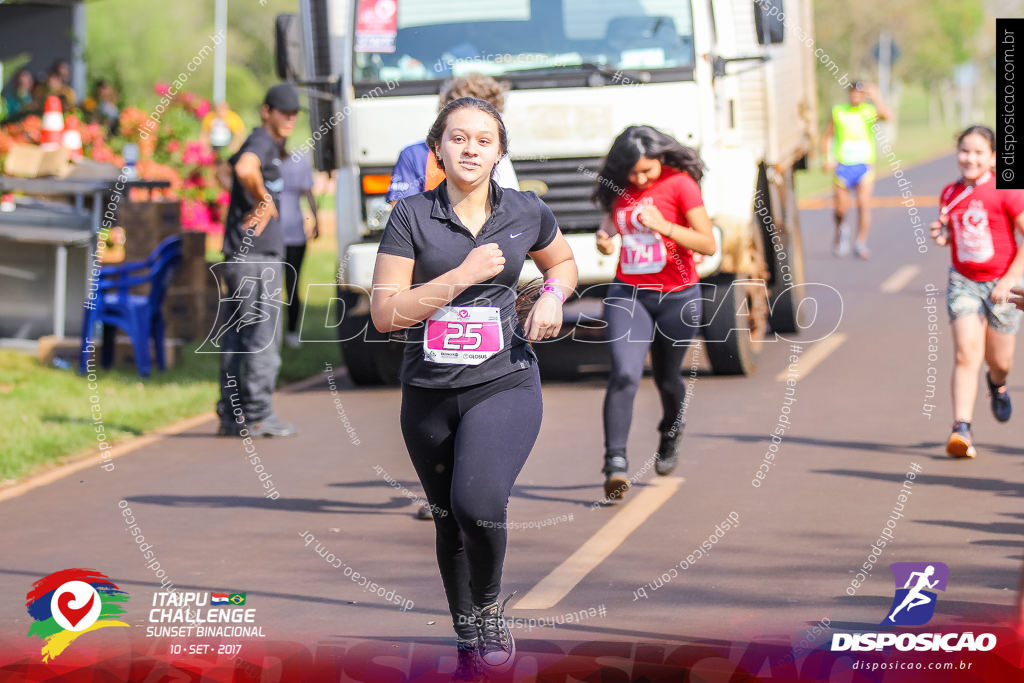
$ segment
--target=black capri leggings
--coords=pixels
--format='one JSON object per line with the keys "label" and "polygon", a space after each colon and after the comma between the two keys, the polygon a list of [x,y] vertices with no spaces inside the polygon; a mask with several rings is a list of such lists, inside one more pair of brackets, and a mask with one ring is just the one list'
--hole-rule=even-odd
{"label": "black capri leggings", "polygon": [[299,245],[285,245],[285,262],[292,268],[285,268],[286,292],[285,302],[288,310],[287,317],[287,332],[293,332],[297,330],[298,319],[302,306],[297,290],[307,244]]}
{"label": "black capri leggings", "polygon": [[658,430],[663,433],[683,428],[685,389],[681,374],[681,366],[688,348],[700,325],[702,308],[698,284],[680,291],[665,293],[616,282],[609,288],[604,307],[607,337],[611,351],[612,367],[603,408],[606,456],[625,455],[632,418],[634,400],[643,372],[644,362],[647,352],[651,351],[653,376],[662,402],[663,414]]}
{"label": "black capri leggings", "polygon": [[539,372],[535,365],[483,384],[455,389],[432,389],[403,384],[402,391],[401,426],[409,454],[434,514],[437,560],[457,635],[465,639],[476,638],[475,627],[468,621],[473,605],[486,606],[498,599],[506,542],[506,509],[511,489],[538,436],[543,414]]}

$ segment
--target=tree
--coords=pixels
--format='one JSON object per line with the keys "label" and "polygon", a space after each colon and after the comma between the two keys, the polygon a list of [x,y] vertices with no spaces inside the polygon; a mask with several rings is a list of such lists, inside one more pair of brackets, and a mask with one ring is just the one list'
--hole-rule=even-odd
{"label": "tree", "polygon": [[[100,77],[111,80],[119,90],[123,102],[151,110],[160,100],[153,88],[156,82],[171,82],[180,72],[189,76],[185,89],[207,98],[212,96],[213,74],[213,53],[199,56],[205,46],[213,47],[214,2],[168,2],[164,0],[97,0],[87,3],[87,37],[85,53],[90,84]],[[229,105],[251,126],[258,123],[258,109],[266,88],[278,81],[274,71],[274,21],[277,14],[297,11],[297,0],[268,0],[258,3],[251,0],[228,0],[226,90]],[[188,63],[197,57],[202,61],[193,73],[188,71]]]}

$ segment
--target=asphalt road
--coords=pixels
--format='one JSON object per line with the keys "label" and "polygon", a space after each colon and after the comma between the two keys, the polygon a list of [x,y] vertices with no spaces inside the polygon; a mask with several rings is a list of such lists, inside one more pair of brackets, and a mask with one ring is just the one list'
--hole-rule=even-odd
{"label": "asphalt road", "polygon": [[[972,461],[953,461],[942,452],[952,418],[948,388],[953,353],[943,299],[949,255],[934,245],[919,253],[906,209],[891,199],[875,210],[870,262],[830,254],[831,210],[802,211],[807,281],[831,285],[842,297],[823,304],[818,323],[801,336],[789,402],[785,382],[794,346],[785,341],[764,344],[756,376],[720,379],[683,366],[693,386],[681,463],[671,478],[657,478],[648,462],[657,444],[658,399],[648,378],[637,397],[629,456],[638,482],[620,505],[593,505],[601,499],[601,378],[544,385],[544,427],[509,502],[510,531],[503,589],[519,591],[507,615],[521,620],[578,616],[579,622],[516,630],[520,639],[646,643],[717,642],[772,636],[796,640],[823,618],[834,628],[880,623],[893,596],[892,561],[946,562],[951,577],[935,613],[943,623],[1010,621],[1021,572],[1024,478],[1020,419],[997,425],[981,392],[974,424],[979,457]],[[160,584],[133,541],[118,503],[125,500],[166,576],[178,590],[244,592],[268,638],[309,643],[358,641],[447,643],[451,632],[435,561],[432,524],[415,519],[418,484],[398,430],[399,390],[354,388],[338,368],[332,393],[326,375],[301,391],[276,395],[276,412],[300,424],[297,439],[257,441],[258,453],[280,497],[269,500],[239,441],[214,438],[212,421],[117,459],[111,472],[93,467],[0,504],[0,636],[5,648],[32,651],[23,597],[36,579],[65,567],[97,567],[131,594],[126,617],[139,639]],[[917,202],[925,206],[957,171],[947,158],[907,171]],[[318,543],[351,568],[414,605],[407,611],[369,592],[314,552]],[[903,508],[871,573],[851,597],[847,590],[899,503]],[[938,288],[939,352],[928,361],[926,287]],[[759,488],[752,485],[782,415],[789,421]],[[730,517],[739,524],[721,533],[709,553],[687,560]],[[938,380],[931,418],[922,411],[930,371]],[[892,178],[878,182],[879,197],[899,194]],[[1010,380],[1011,391],[1024,402],[1020,373]],[[917,472],[903,501],[897,499],[912,468]],[[324,346],[325,360],[338,365],[336,348]],[[930,222],[935,207],[920,208]]]}

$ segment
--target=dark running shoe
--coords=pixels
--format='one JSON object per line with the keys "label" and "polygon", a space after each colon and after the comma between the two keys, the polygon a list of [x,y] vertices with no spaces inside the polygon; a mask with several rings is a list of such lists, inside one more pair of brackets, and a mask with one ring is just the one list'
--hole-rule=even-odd
{"label": "dark running shoe", "polygon": [[970,423],[959,421],[953,424],[953,429],[946,446],[946,450],[947,454],[953,457],[966,458],[972,458],[976,457],[976,451],[973,445],[973,441],[970,429]]}
{"label": "dark running shoe", "polygon": [[232,421],[233,422],[220,422],[216,436],[241,437],[241,431],[245,426]]}
{"label": "dark running shoe", "polygon": [[1006,383],[997,386],[991,380],[990,373],[986,373],[986,379],[988,386],[990,395],[992,412],[996,420],[1000,422],[1006,422],[1010,419],[1012,412],[1012,403],[1008,391]]}
{"label": "dark running shoe", "polygon": [[430,506],[426,504],[422,504],[417,511],[416,518],[420,520],[433,520],[433,514]]}
{"label": "dark running shoe", "polygon": [[602,472],[606,476],[604,486],[605,498],[608,500],[617,500],[622,499],[624,494],[630,487],[630,483],[627,476],[628,464],[626,457],[621,455],[611,456],[605,455],[605,465]]}
{"label": "dark running shoe", "polygon": [[668,433],[662,433],[658,449],[656,455],[655,470],[658,475],[665,476],[671,474],[678,464],[679,452],[679,445],[681,432],[678,431],[670,437]]}
{"label": "dark running shoe", "polygon": [[253,436],[274,437],[289,437],[297,434],[297,427],[293,424],[282,420],[275,415],[272,414],[259,422],[255,422],[251,425],[250,430]]}
{"label": "dark running shoe", "polygon": [[514,639],[504,619],[504,609],[506,604],[515,595],[514,591],[500,603],[496,602],[484,607],[473,606],[474,615],[478,632],[479,652],[482,661],[487,669],[495,671],[504,671],[511,667],[514,662],[516,648]]}
{"label": "dark running shoe", "polygon": [[456,668],[450,680],[460,682],[466,681],[481,682],[487,680],[483,663],[479,653],[479,638],[469,640],[457,639],[458,660]]}

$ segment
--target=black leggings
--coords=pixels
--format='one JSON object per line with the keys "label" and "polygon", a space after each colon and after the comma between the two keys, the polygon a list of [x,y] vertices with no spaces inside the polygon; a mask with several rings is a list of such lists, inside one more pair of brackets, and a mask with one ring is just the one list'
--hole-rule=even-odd
{"label": "black leggings", "polygon": [[607,324],[606,332],[611,352],[612,367],[603,408],[606,456],[625,455],[632,418],[634,398],[638,389],[647,352],[651,351],[653,376],[662,402],[663,414],[658,430],[663,433],[683,428],[685,389],[681,374],[681,366],[690,342],[697,332],[701,319],[701,301],[697,284],[680,291],[667,293],[616,283],[609,288],[604,307],[604,318]]}
{"label": "black leggings", "polygon": [[410,457],[434,513],[437,560],[455,629],[460,638],[469,639],[476,637],[475,627],[466,620],[472,613],[472,605],[484,606],[497,601],[506,546],[506,508],[511,489],[535,442],[540,429],[542,413],[541,387],[536,365],[483,384],[456,389],[431,389],[402,384],[401,426]]}
{"label": "black leggings", "polygon": [[298,320],[302,305],[298,295],[297,288],[306,249],[305,243],[298,245],[285,245],[285,262],[292,268],[285,268],[286,294],[285,302],[288,309],[287,332],[296,332]]}

